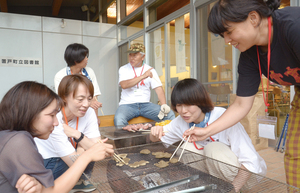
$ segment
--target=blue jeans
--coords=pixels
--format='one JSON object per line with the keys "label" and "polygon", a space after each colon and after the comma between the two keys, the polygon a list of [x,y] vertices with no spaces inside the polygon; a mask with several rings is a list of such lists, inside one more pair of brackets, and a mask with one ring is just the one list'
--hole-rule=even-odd
{"label": "blue jeans", "polygon": [[[155,121],[158,122],[163,121],[158,118],[158,117],[161,107],[160,105],[155,104],[148,102],[150,103],[144,103],[124,104],[120,105],[117,110],[114,117],[114,124],[115,126],[119,126],[128,125],[128,121],[135,117],[142,116]],[[173,120],[175,117],[174,111],[173,113],[172,109],[168,114],[168,115],[163,118],[163,120]]]}
{"label": "blue jeans", "polygon": [[[51,169],[51,170],[53,174],[54,180],[61,176],[63,173],[69,169],[69,166],[59,157],[56,157],[52,158],[44,159],[44,165],[46,169]],[[92,171],[94,163],[95,162],[91,162],[87,167],[84,172],[86,175],[91,176]],[[87,180],[87,179],[82,173],[82,175],[80,178],[80,179]]]}

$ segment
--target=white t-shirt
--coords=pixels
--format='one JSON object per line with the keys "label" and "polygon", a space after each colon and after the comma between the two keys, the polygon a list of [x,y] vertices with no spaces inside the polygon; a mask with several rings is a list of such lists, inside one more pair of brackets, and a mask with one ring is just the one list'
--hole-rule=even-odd
{"label": "white t-shirt", "polygon": [[[230,147],[233,153],[237,156],[239,163],[243,164],[249,171],[253,172],[258,174],[265,175],[267,170],[266,164],[264,160],[256,151],[249,137],[241,123],[237,123],[237,124],[231,127],[212,136],[211,137],[216,141],[221,142]],[[162,142],[169,144],[173,144],[178,141],[182,140],[182,136],[185,131],[189,129],[189,124],[184,121],[181,117],[182,116],[178,116],[173,120],[168,125],[164,126],[164,131],[170,131],[164,135],[161,139]],[[208,126],[212,123],[217,119],[224,113],[226,109],[219,107],[215,107],[211,113],[210,118],[208,122]],[[195,143],[204,146],[212,142],[209,138],[203,141],[198,141]]]}
{"label": "white t-shirt", "polygon": [[[43,159],[46,159],[54,157],[63,157],[73,153],[75,149],[64,132],[62,124],[64,122],[62,112],[58,112],[56,116],[57,116],[59,124],[50,135],[48,139],[46,140],[35,138],[34,139],[37,145],[39,153],[42,155]],[[95,112],[92,108],[89,108],[84,116],[79,118],[78,127],[78,131],[82,132],[87,138],[93,138],[100,137],[100,134],[96,117]],[[69,126],[76,129],[77,119],[76,118],[67,123]]]}
{"label": "white t-shirt", "polygon": [[[130,88],[124,89],[122,89],[121,98],[119,105],[125,104],[140,103],[150,102],[151,91],[150,88],[154,89],[160,86],[162,86],[162,84],[155,69],[152,69],[151,71],[153,75],[153,79],[149,77],[143,80],[145,85],[140,85],[141,82],[139,82],[139,86],[136,85]],[[132,79],[136,76],[133,69],[130,63],[127,64],[122,66],[119,70],[119,86],[121,81]],[[144,74],[148,69],[153,68],[148,65],[144,63],[144,70],[142,65],[142,67],[140,67],[134,68],[137,76],[138,78],[141,74]]]}
{"label": "white t-shirt", "polygon": [[[94,89],[94,96],[98,96],[101,95],[100,89],[98,84],[96,76],[92,68],[88,67],[85,67],[86,70],[90,78],[91,78]],[[55,90],[57,94],[58,92],[58,88],[60,83],[63,78],[63,77],[67,76],[67,67],[64,68],[57,72],[54,78]]]}

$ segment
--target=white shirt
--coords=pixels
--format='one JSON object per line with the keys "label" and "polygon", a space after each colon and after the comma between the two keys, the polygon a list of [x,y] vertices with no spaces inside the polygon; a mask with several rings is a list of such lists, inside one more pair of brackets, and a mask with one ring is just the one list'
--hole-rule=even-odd
{"label": "white shirt", "polygon": [[[154,89],[160,86],[162,86],[162,84],[155,69],[152,69],[151,71],[153,75],[153,79],[149,77],[143,80],[145,85],[140,85],[140,81],[138,87],[136,85],[130,88],[124,89],[122,89],[121,98],[119,105],[126,104],[139,103],[143,103],[150,102],[151,91],[150,88]],[[132,79],[135,77],[135,73],[137,73],[136,74],[138,78],[141,74],[141,70],[143,75],[148,69],[153,68],[148,65],[144,63],[144,70],[143,67],[138,67],[133,69],[130,63],[127,64],[122,66],[119,70],[119,86],[121,81]]]}
{"label": "white shirt", "polygon": [[[266,174],[267,168],[266,164],[264,160],[256,151],[249,137],[241,123],[237,123],[237,124],[231,127],[212,136],[211,137],[216,141],[221,142],[230,147],[233,153],[237,156],[239,163],[243,164],[249,171],[259,174],[264,175]],[[182,140],[182,136],[185,131],[189,129],[189,124],[184,121],[181,117],[182,116],[178,116],[173,120],[168,125],[164,126],[164,131],[170,131],[164,135],[160,140],[165,143],[172,144],[178,141]],[[226,109],[219,107],[215,107],[211,113],[208,123],[209,126],[212,123],[217,119],[224,113]],[[202,141],[198,141],[195,143],[204,146],[212,142],[209,138],[206,140]]]}
{"label": "white shirt", "polygon": [[[101,95],[100,89],[98,84],[96,76],[92,68],[88,67],[85,67],[86,70],[90,78],[91,78],[94,89],[94,96],[98,96]],[[58,92],[58,88],[61,81],[66,75],[67,77],[67,67],[64,68],[57,72],[54,78],[55,90],[57,94]]]}
{"label": "white shirt", "polygon": [[[64,132],[62,124],[63,122],[64,124],[62,112],[58,112],[56,116],[57,116],[59,125],[55,127],[53,131],[47,140],[37,139],[39,138],[34,138],[35,142],[37,145],[39,153],[42,155],[43,159],[46,159],[54,157],[63,157],[69,155],[75,151],[75,149]],[[79,118],[78,127],[78,131],[82,132],[87,138],[93,138],[100,137],[100,134],[96,117],[95,112],[92,108],[89,108],[84,116]],[[76,130],[77,119],[76,118],[68,122],[68,125]]]}

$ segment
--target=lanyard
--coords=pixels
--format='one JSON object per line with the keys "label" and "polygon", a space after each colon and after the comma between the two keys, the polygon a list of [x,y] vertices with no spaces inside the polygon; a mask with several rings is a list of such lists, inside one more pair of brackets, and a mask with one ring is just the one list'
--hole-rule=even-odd
{"label": "lanyard", "polygon": [[[71,75],[73,75],[72,71],[71,70],[70,68]],[[81,76],[82,75],[82,71],[80,71]]]}
{"label": "lanyard", "polygon": [[[134,78],[136,78],[137,77],[134,67],[132,66],[135,76]],[[141,86],[144,85],[145,85],[144,82],[144,80],[142,80],[140,84]],[[141,77],[144,67],[144,62],[143,65],[142,70],[140,75]],[[139,86],[138,85],[139,83],[137,85],[137,89]]]}
{"label": "lanyard", "polygon": [[267,113],[269,104],[267,101],[268,97],[269,83],[269,79],[270,63],[270,59],[271,51],[270,47],[271,35],[271,20],[269,16],[268,18],[268,54],[267,56],[268,60],[268,64],[267,81],[268,79],[267,84],[267,90],[266,97],[265,97],[263,85],[262,76],[260,61],[258,46],[257,47],[257,54],[259,67],[261,82],[262,86],[262,90],[264,101],[264,102],[266,106],[265,112]]}
{"label": "lanyard", "polygon": [[[64,107],[63,106],[62,110],[66,125],[67,124],[68,125],[67,117],[66,116]],[[77,147],[77,143],[75,141],[73,142],[72,138],[69,138],[71,142],[71,143],[76,150]],[[77,116],[76,130],[78,130],[78,127],[79,119]]]}
{"label": "lanyard", "polygon": [[[205,117],[203,121],[198,124],[196,124],[196,127],[203,127],[201,128],[205,127],[206,124],[208,127],[208,123],[211,113],[212,112],[209,112],[205,114]],[[195,142],[193,142],[196,149],[201,150],[204,148],[202,147],[203,148],[198,148]],[[194,126],[194,123],[189,123],[190,128],[193,124]],[[211,137],[210,138],[212,141],[216,141]]]}
{"label": "lanyard", "polygon": [[[197,150],[201,150],[205,148],[204,147],[200,148],[198,148],[195,142],[193,142],[195,147]],[[210,135],[210,139],[214,142],[215,141]],[[208,127],[208,122],[207,125]]]}

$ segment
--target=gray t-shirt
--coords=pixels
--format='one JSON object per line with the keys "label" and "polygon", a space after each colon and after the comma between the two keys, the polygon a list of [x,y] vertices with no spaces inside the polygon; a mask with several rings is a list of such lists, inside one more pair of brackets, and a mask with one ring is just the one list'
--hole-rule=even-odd
{"label": "gray t-shirt", "polygon": [[0,132],[0,192],[6,192],[13,193],[18,191],[15,187],[17,181],[23,174],[27,174],[37,179],[43,186],[48,187],[54,186],[54,181],[52,171],[45,168],[43,162],[43,158],[38,152],[37,148],[32,136],[28,132],[24,131],[11,131],[5,130]]}

